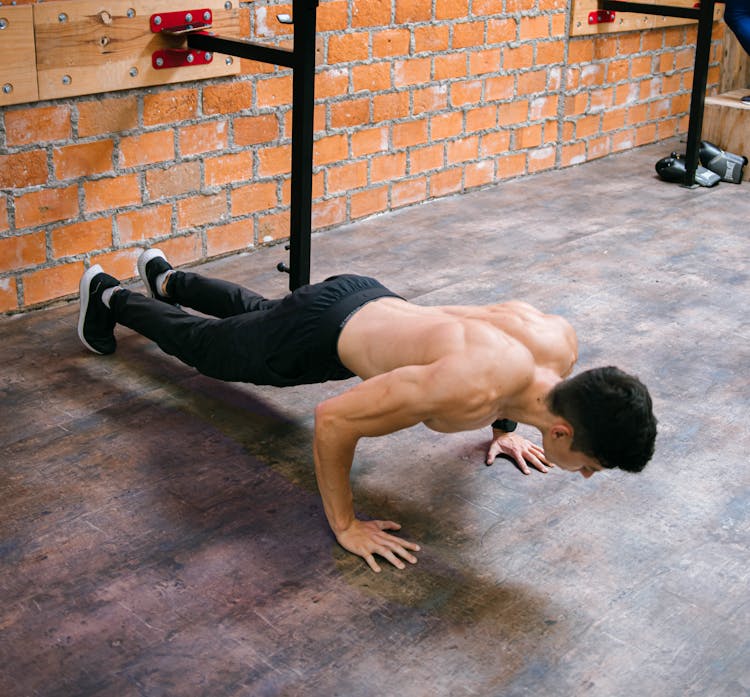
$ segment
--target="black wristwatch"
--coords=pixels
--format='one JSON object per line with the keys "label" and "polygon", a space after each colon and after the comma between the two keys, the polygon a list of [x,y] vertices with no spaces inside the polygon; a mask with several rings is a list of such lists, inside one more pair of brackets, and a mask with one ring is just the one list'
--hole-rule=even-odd
{"label": "black wristwatch", "polygon": [[492,423],[491,427],[497,430],[501,430],[508,433],[515,431],[517,427],[518,423],[509,419],[498,419]]}

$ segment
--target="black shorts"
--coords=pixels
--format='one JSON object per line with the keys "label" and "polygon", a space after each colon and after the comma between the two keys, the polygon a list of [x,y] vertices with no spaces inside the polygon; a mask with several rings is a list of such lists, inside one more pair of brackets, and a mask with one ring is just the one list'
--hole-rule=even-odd
{"label": "black shorts", "polygon": [[337,344],[340,333],[347,320],[365,304],[382,297],[400,297],[372,278],[353,275],[338,275],[319,283],[301,287],[281,300],[263,319],[263,355],[265,359],[266,380],[262,383],[252,380],[255,384],[269,384],[281,386],[314,383],[352,378],[354,374],[342,365],[338,357]]}

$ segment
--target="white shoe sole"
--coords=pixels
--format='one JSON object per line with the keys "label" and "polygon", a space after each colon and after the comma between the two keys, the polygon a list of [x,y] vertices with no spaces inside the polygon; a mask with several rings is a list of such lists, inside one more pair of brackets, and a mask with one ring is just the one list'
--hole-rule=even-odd
{"label": "white shoe sole", "polygon": [[166,257],[160,249],[156,248],[152,248],[144,251],[139,257],[137,261],[137,267],[139,275],[146,289],[147,295],[150,297],[156,297],[152,291],[148,279],[146,272],[146,266],[153,258],[162,258],[166,261]]}
{"label": "white shoe sole", "polygon": [[78,334],[79,338],[86,348],[95,353],[103,356],[103,354],[91,346],[84,337],[83,329],[90,298],[90,288],[91,280],[98,274],[103,272],[102,266],[96,264],[88,269],[81,278],[79,286],[80,298],[80,308],[78,324]]}

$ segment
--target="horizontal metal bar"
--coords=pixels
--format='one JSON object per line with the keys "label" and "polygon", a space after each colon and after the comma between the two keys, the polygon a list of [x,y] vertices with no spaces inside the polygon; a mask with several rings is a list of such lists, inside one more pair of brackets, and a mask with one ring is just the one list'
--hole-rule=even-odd
{"label": "horizontal metal bar", "polygon": [[621,0],[600,0],[600,8],[606,10],[621,12],[626,12],[692,19],[698,20],[700,17],[700,8],[679,7],[672,5],[661,5],[633,2],[628,2]]}
{"label": "horizontal metal bar", "polygon": [[187,44],[191,48],[253,60],[266,63],[279,65],[291,68],[295,68],[295,59],[293,51],[286,49],[267,46],[240,39],[230,39],[203,32],[187,34]]}

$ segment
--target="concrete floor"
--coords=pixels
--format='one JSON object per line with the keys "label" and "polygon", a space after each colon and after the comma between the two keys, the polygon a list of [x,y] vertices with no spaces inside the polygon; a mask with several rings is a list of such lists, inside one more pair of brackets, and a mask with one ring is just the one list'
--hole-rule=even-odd
{"label": "concrete floor", "polygon": [[[337,546],[327,528],[315,487],[310,449],[313,406],[349,383],[282,389],[220,383],[198,375],[124,329],[115,356],[97,358],[76,340],[76,304],[0,320],[0,502],[0,695],[45,697],[432,696],[736,697],[750,694],[750,441],[747,424],[750,403],[750,198],[748,184],[690,190],[655,179],[653,163],[676,146],[674,141],[391,214],[314,237],[313,281],[342,271],[368,272],[417,303],[485,303],[514,296],[568,317],[579,332],[581,368],[612,363],[639,375],[651,388],[661,426],[655,458],[642,475],[606,472],[589,479],[557,471],[525,477],[507,463],[484,467],[485,431],[441,436],[421,427],[361,443],[352,474],[359,513],[402,521],[404,536],[423,545],[417,566],[376,575]],[[286,254],[278,247],[206,264],[203,272],[240,281],[272,296],[283,294],[287,280],[273,269]]]}

